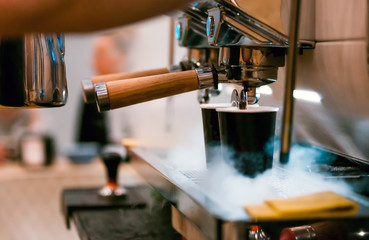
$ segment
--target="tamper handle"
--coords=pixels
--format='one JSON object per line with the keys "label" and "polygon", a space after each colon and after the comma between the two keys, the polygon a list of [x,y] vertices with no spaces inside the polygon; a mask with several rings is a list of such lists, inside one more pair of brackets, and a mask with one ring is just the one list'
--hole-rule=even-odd
{"label": "tamper handle", "polygon": [[95,76],[91,78],[93,84],[104,82],[114,81],[126,79],[142,77],[147,76],[162,74],[169,73],[169,69],[167,68],[159,68],[157,69],[153,69],[140,71],[134,72],[129,72],[117,73],[102,75]]}
{"label": "tamper handle", "polygon": [[147,101],[153,100],[199,89],[199,78],[196,70],[190,70],[188,71],[178,72],[145,77],[122,80],[123,81],[116,81],[96,84],[97,103],[100,111],[105,111],[110,109],[114,109]]}

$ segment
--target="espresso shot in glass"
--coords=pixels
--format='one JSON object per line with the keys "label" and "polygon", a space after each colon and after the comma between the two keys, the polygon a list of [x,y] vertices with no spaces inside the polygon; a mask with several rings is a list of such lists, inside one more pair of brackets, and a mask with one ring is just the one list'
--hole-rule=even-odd
{"label": "espresso shot in glass", "polygon": [[227,108],[218,108],[219,127],[222,150],[222,155],[225,160],[233,165],[238,171],[246,176],[253,177],[272,167],[274,147],[275,125],[278,108],[274,107],[258,106],[249,106],[248,109],[239,109],[235,107]]}
{"label": "espresso shot in glass", "polygon": [[227,108],[231,107],[231,103],[216,103],[212,104],[202,104],[200,105],[202,113],[203,130],[204,136],[205,149],[206,161],[207,165],[210,164],[213,160],[221,155],[221,148],[219,128],[218,114],[216,110],[218,108]]}
{"label": "espresso shot in glass", "polygon": [[122,162],[123,160],[121,154],[114,152],[107,152],[102,154],[101,153],[101,157],[105,167],[107,176],[107,182],[104,187],[100,188],[98,192],[100,196],[105,197],[125,197],[127,193],[127,191],[124,187],[119,185],[118,180],[118,174],[119,166]]}

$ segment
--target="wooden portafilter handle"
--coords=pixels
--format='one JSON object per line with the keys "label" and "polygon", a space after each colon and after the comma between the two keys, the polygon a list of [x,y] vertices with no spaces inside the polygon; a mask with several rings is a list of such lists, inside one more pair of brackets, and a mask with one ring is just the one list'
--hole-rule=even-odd
{"label": "wooden portafilter handle", "polygon": [[134,72],[128,72],[110,74],[102,75],[95,76],[89,79],[86,79],[82,80],[82,85],[83,95],[85,103],[92,103],[96,101],[96,99],[94,85],[98,83],[105,82],[121,80],[133,78],[162,74],[168,73],[171,71],[167,68],[160,68],[156,69],[146,70]]}
{"label": "wooden portafilter handle", "polygon": [[211,68],[203,68],[205,69],[192,70],[144,77],[95,84],[95,88],[97,99],[97,104],[99,111],[105,111],[135,104],[170,96],[213,86],[214,82],[213,74]]}

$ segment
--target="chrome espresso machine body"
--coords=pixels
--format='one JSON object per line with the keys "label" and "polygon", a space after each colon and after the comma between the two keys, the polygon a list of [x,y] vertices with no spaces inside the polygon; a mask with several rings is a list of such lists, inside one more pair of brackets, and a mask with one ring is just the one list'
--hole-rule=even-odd
{"label": "chrome espresso machine body", "polygon": [[[294,93],[296,105],[296,124],[294,130],[298,139],[306,143],[343,155],[351,157],[360,162],[367,163],[369,158],[367,137],[368,133],[368,106],[367,53],[367,12],[362,9],[367,9],[367,1],[361,1],[354,3],[347,1],[340,1],[332,6],[331,2],[309,1],[300,1],[298,44],[296,88]],[[278,68],[285,66],[285,53],[288,48],[291,1],[205,1],[196,3],[185,11],[186,14],[179,18],[176,28],[179,45],[190,48],[219,48],[219,61],[213,63],[218,74],[217,82],[230,83],[238,83],[252,89],[279,80],[270,86],[274,94],[263,97],[264,103],[279,104],[282,108],[284,82],[288,69],[280,69],[278,78]],[[203,34],[205,24],[207,33]]]}
{"label": "chrome espresso machine body", "polygon": [[[310,172],[327,174],[332,179],[344,179],[353,184],[355,190],[351,197],[360,204],[360,210],[355,216],[338,220],[324,219],[257,221],[250,219],[243,209],[228,206],[220,199],[215,199],[198,187],[204,176],[197,172],[174,169],[167,166],[160,161],[160,153],[155,157],[149,151],[137,149],[133,151],[134,159],[133,163],[150,184],[168,199],[174,202],[172,210],[172,224],[186,239],[278,239],[282,229],[287,228],[296,234],[296,239],[369,239],[369,183],[368,179],[369,157],[369,86],[368,63],[368,2],[364,0],[357,1],[341,0],[303,0],[299,1],[277,0],[217,0],[215,1],[199,1],[190,6],[178,17],[176,27],[176,37],[180,45],[189,48],[191,52],[213,53],[213,57],[207,58],[206,63],[196,67],[200,87],[217,89],[218,83],[229,83],[241,85],[248,104],[274,105],[283,110],[277,121],[277,135],[281,136],[281,154],[275,166],[283,189],[283,180],[288,179],[289,171],[283,168],[288,160],[295,161],[294,154],[290,155],[291,143],[321,152],[325,157],[324,161],[304,163]],[[329,238],[319,238],[313,230],[317,225],[332,233]],[[200,96],[201,102],[206,102],[210,96],[203,92]],[[299,187],[303,188],[315,182],[307,179],[307,184]]]}

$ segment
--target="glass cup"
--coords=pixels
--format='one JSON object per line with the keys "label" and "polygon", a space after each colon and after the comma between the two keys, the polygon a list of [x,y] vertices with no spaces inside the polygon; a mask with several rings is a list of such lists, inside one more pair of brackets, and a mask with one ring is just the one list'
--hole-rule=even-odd
{"label": "glass cup", "polygon": [[122,157],[120,154],[113,152],[106,152],[108,153],[103,153],[101,157],[105,166],[107,175],[107,182],[104,187],[99,190],[99,194],[104,197],[122,197],[126,196],[127,192],[127,191],[124,187],[119,185],[118,180],[118,171],[120,163],[123,161]]}

